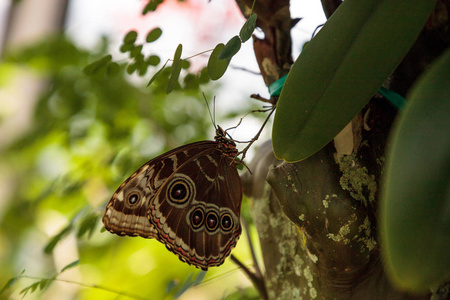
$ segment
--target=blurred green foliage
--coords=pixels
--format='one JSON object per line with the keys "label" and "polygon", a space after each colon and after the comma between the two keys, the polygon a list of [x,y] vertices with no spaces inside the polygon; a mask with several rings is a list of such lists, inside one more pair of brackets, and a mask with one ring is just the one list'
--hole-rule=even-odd
{"label": "blurred green foliage", "polygon": [[[122,181],[149,159],[167,150],[190,142],[212,138],[214,130],[201,92],[206,92],[208,100],[212,98],[207,88],[198,83],[193,87],[166,95],[167,75],[165,82],[155,81],[150,89],[143,84],[130,84],[126,63],[113,63],[113,71],[107,69],[113,62],[107,55],[108,42],[105,38],[94,52],[79,49],[65,37],[53,37],[26,49],[7,54],[0,68],[0,88],[6,86],[19,70],[25,69],[39,79],[45,88],[34,104],[31,126],[18,138],[0,147],[0,170],[6,180],[5,192],[6,198],[0,200],[0,288],[22,271],[26,269],[0,296],[17,295],[20,290],[35,284],[28,292],[27,299],[57,294],[57,284],[68,296],[69,290],[78,299],[122,299],[117,292],[153,299],[166,299],[182,293],[183,286],[190,288],[189,278],[198,279],[201,271],[182,263],[159,242],[138,238],[122,238],[101,231],[101,215],[109,198]],[[201,287],[219,298],[230,294],[231,299],[241,292],[232,287],[242,282],[244,275],[228,260],[223,266],[209,271]],[[76,282],[87,286],[52,281],[59,270],[64,270],[64,275],[75,271]],[[83,72],[84,67],[104,57],[105,72]],[[246,262],[250,260],[244,237],[234,252]],[[258,299],[251,290],[242,290],[241,299]],[[188,74],[184,78],[200,77],[201,74]],[[80,263],[75,267],[68,263],[79,259]],[[23,89],[27,88],[28,81],[23,81]],[[66,271],[64,265],[73,267]],[[34,281],[26,276],[35,276]],[[163,70],[170,73],[170,67]],[[51,278],[50,282],[41,279]]]}

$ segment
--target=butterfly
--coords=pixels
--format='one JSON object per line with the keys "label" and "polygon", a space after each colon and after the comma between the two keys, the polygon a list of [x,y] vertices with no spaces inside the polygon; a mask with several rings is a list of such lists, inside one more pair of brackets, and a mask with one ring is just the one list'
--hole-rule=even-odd
{"label": "butterfly", "polygon": [[209,267],[221,265],[236,245],[241,233],[240,212],[242,197],[242,188],[236,165],[236,158],[238,151],[234,142],[221,127],[217,125],[215,141],[201,141],[178,147],[147,162],[120,185],[107,204],[102,220],[105,227],[109,232],[122,236],[140,236],[146,238],[154,238],[162,243],[182,261],[206,271]]}

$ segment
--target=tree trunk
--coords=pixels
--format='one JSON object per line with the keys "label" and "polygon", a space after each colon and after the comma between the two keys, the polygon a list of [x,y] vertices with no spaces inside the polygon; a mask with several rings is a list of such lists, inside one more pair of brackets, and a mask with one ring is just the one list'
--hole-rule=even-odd
{"label": "tree trunk", "polygon": [[[396,109],[381,96],[375,95],[369,103],[335,139],[313,156],[301,162],[291,164],[277,160],[273,154],[270,140],[263,145],[250,165],[253,175],[247,173],[242,176],[245,194],[252,199],[252,212],[260,239],[265,269],[264,278],[269,299],[430,299],[431,295],[415,296],[409,295],[393,288],[384,273],[380,256],[380,247],[377,236],[377,206],[381,179],[385,158],[385,148],[390,129],[397,113]],[[290,27],[298,20],[290,21],[287,1],[266,1],[257,1],[254,11],[259,16],[257,25],[265,32],[265,39],[254,38],[255,54],[265,81],[269,85],[287,73],[286,66],[291,62],[290,51],[288,55],[285,47],[281,52],[279,45],[290,45]],[[410,87],[427,66],[450,45],[449,31],[450,0],[438,1],[436,8],[419,38],[403,62],[384,85],[405,96]],[[245,16],[248,12],[252,1],[238,1]],[[334,3],[337,8],[336,1],[321,1],[328,4]]]}

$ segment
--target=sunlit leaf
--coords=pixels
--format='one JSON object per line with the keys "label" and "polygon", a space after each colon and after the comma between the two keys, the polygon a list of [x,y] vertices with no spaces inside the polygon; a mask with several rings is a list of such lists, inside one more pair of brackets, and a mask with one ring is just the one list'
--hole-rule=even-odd
{"label": "sunlit leaf", "polygon": [[149,43],[156,41],[162,34],[162,32],[161,28],[157,27],[158,28],[155,28],[148,33],[146,37],[146,42]]}
{"label": "sunlit leaf", "polygon": [[257,18],[257,14],[255,13],[253,13],[247,20],[244,24],[240,31],[239,35],[242,42],[243,43],[247,41],[251,36],[255,28]]}
{"label": "sunlit leaf", "polygon": [[450,51],[448,51],[435,63],[414,87],[407,98],[407,104],[392,133],[387,166],[380,217],[382,248],[387,271],[394,283],[402,289],[420,293],[424,293],[450,279],[450,192],[450,72]]}
{"label": "sunlit leaf", "polygon": [[395,70],[418,36],[437,0],[398,1],[382,0],[345,0],[320,31],[305,48],[290,70],[278,102],[273,127],[273,149],[278,158],[291,162],[305,159],[319,150],[333,139],[353,118],[361,110],[391,73]]}
{"label": "sunlit leaf", "polygon": [[219,56],[224,47],[224,44],[218,44],[213,51],[208,61],[208,64],[207,69],[209,77],[213,80],[217,80],[222,77],[225,72],[227,69],[231,59],[220,59]]}
{"label": "sunlit leaf", "polygon": [[181,71],[182,65],[181,57],[182,51],[182,44],[179,44],[175,52],[172,65],[172,70],[167,87],[167,88],[166,92],[169,93],[173,90],[178,82],[178,79]]}
{"label": "sunlit leaf", "polygon": [[231,59],[240,49],[241,45],[241,41],[239,37],[240,36],[234,36],[234,37],[230,39],[220,53],[218,57],[220,58],[218,59]]}

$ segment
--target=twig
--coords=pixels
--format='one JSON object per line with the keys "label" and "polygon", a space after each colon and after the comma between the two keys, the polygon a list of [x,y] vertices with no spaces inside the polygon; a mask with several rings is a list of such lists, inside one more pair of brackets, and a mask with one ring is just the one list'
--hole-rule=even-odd
{"label": "twig", "polygon": [[248,142],[248,144],[242,151],[238,152],[237,156],[238,155],[242,154],[241,160],[245,160],[244,159],[248,150],[253,143],[258,140],[259,137],[268,121],[270,117],[275,110],[275,108],[277,107],[273,106],[269,114],[258,132],[253,138],[252,140]]}
{"label": "twig", "polygon": [[261,278],[259,278],[252,272],[243,264],[232,254],[231,253],[230,259],[240,267],[249,278],[250,280],[258,291],[263,300],[267,300],[268,298],[267,293],[264,282]]}

